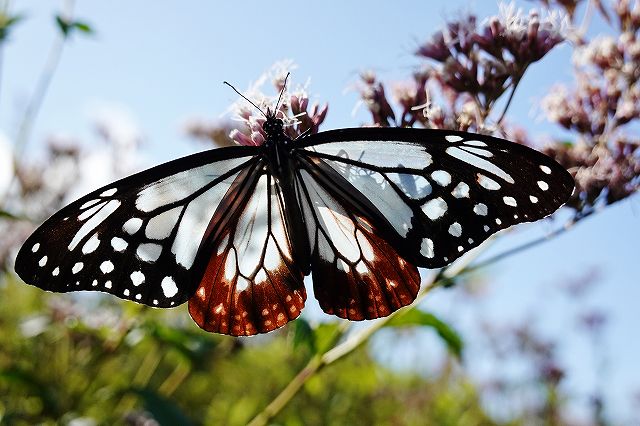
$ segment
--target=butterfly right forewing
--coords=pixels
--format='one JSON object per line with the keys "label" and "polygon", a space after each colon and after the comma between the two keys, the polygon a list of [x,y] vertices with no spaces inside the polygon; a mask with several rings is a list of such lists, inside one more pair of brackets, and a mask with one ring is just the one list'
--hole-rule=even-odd
{"label": "butterfly right forewing", "polygon": [[550,158],[527,147],[491,137],[466,133],[420,129],[361,128],[331,131],[309,136],[302,140],[296,152],[303,162],[314,163],[321,162],[334,171],[351,186],[351,192],[365,197],[374,207],[369,209],[369,216],[388,231],[389,240],[406,259],[419,266],[432,268],[444,266],[481,243],[494,233],[517,223],[534,221],[549,215],[562,205],[572,193],[574,185],[570,174]]}

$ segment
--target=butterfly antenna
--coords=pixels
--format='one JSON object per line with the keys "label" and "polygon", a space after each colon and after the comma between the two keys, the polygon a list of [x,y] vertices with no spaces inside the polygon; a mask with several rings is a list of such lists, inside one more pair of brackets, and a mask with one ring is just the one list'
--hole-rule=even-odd
{"label": "butterfly antenna", "polygon": [[278,107],[282,98],[284,91],[285,91],[288,78],[289,78],[290,72],[288,72],[286,76],[284,81],[283,86],[279,95],[278,101],[276,103],[274,110],[274,114],[277,113],[278,109]]}
{"label": "butterfly antenna", "polygon": [[226,81],[223,81],[223,84],[225,84],[231,88],[233,90],[240,96],[252,105],[258,110],[266,117],[264,118],[268,118],[267,114],[259,107],[253,102],[241,93],[232,85]]}

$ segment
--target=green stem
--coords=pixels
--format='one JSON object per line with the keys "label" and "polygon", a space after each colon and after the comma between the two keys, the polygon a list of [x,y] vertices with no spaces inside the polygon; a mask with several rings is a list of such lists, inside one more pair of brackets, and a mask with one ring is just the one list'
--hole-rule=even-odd
{"label": "green stem", "polygon": [[[354,334],[344,341],[321,355],[314,356],[308,363],[269,405],[251,420],[249,426],[264,426],[286,406],[308,380],[325,367],[337,361],[361,346],[376,332],[387,324],[400,311],[396,311],[389,316],[379,319],[366,328]],[[507,257],[533,247],[547,241],[567,231],[576,223],[578,219],[572,219],[562,227],[545,236],[529,242],[480,262],[470,267],[468,265],[480,255],[483,250],[472,252],[447,267],[440,270],[433,278],[430,283],[421,290],[412,305],[416,307],[430,292],[444,283],[450,278],[471,272],[499,261]],[[494,240],[488,240],[484,249]]]}
{"label": "green stem", "polygon": [[[66,39],[61,33],[56,38],[50,50],[42,72],[39,77],[34,91],[29,100],[18,129],[15,146],[15,157],[18,159],[28,143],[32,129],[51,82],[59,63]],[[74,6],[74,0],[66,0],[64,14],[70,18],[72,14]]]}
{"label": "green stem", "polygon": [[[325,367],[335,362],[352,352],[363,344],[377,331],[383,327],[398,313],[403,311],[395,311],[391,315],[377,320],[370,326],[354,334],[344,341],[321,355],[315,355],[307,364],[289,383],[274,400],[248,423],[249,426],[264,426],[271,419],[280,412],[297,393],[308,380]],[[437,274],[429,285],[425,286],[420,292],[412,304],[414,306],[421,302],[429,292],[446,281],[442,279],[446,274],[446,270],[442,270],[441,273]]]}

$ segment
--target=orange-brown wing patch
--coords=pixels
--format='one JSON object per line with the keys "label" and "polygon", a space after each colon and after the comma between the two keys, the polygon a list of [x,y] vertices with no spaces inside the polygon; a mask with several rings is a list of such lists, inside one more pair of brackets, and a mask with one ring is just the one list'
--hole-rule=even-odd
{"label": "orange-brown wing patch", "polygon": [[[269,174],[261,174],[252,190],[233,188],[225,197],[235,201],[232,205],[223,202],[227,211],[214,215],[215,222],[226,225],[217,231],[210,249],[213,253],[210,257],[199,285],[194,295],[189,301],[189,311],[196,324],[208,331],[237,336],[264,333],[280,327],[299,316],[306,297],[303,282],[303,274],[293,261],[291,242],[285,226],[284,206],[280,190]],[[239,196],[237,191],[244,191],[247,196]],[[217,218],[225,216],[222,222]]]}

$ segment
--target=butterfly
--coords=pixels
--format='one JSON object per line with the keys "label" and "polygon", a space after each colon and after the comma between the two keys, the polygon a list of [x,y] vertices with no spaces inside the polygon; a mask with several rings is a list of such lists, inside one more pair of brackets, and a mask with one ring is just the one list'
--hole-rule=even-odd
{"label": "butterfly", "polygon": [[49,291],[62,292],[89,290],[104,292],[153,307],[170,308],[188,301],[188,310],[194,321],[204,330],[236,336],[264,333],[280,327],[299,316],[306,299],[303,277],[312,275],[315,296],[324,312],[352,320],[373,319],[386,316],[415,300],[420,286],[418,267],[439,268],[449,264],[497,232],[518,223],[535,221],[551,214],[566,202],[575,187],[571,175],[554,160],[530,148],[494,137],[457,131],[404,128],[349,128],[302,135],[294,140],[285,135],[283,120],[276,116],[278,102],[273,111],[267,110],[263,127],[266,138],[261,146],[238,146],[215,149],[181,158],[126,177],[95,191],[66,206],[43,223],[21,247],[14,267],[25,282]]}

